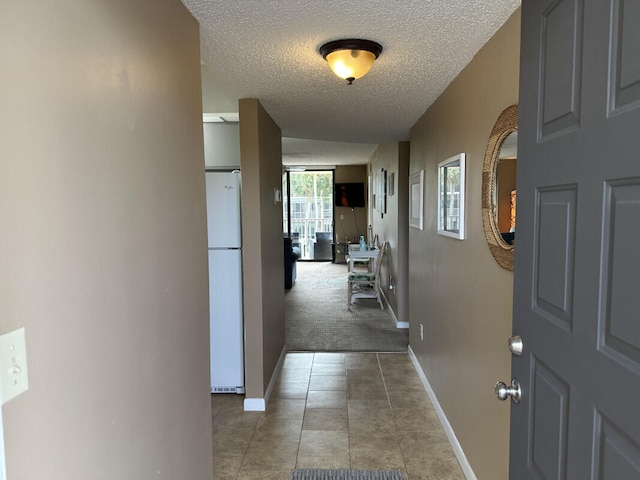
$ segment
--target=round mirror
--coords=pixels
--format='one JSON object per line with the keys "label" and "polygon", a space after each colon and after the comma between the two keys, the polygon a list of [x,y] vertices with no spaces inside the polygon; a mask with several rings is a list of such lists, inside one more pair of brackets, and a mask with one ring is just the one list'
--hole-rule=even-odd
{"label": "round mirror", "polygon": [[482,186],[482,210],[484,231],[491,252],[499,265],[508,270],[513,270],[515,237],[516,213],[516,190],[515,186],[517,155],[518,105],[512,105],[502,112],[495,123],[488,142],[483,165]]}

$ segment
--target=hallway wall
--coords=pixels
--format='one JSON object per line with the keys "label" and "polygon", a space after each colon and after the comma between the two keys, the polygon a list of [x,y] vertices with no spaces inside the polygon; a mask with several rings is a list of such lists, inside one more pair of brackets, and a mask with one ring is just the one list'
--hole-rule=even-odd
{"label": "hallway wall", "polygon": [[[410,145],[408,141],[378,145],[370,163],[369,168],[375,185],[382,168],[387,172],[387,213],[383,214],[374,208],[370,220],[374,233],[378,235],[380,242],[385,241],[389,242],[381,272],[382,286],[386,299],[398,322],[409,323],[408,303],[408,180]],[[389,276],[393,279],[394,289],[389,289]]]}
{"label": "hallway wall", "polygon": [[358,242],[359,236],[367,234],[367,214],[368,210],[367,193],[367,169],[365,165],[338,165],[335,170],[335,183],[362,183],[365,187],[365,207],[353,209],[336,205],[334,212],[335,216],[334,220],[336,237],[340,242],[344,242],[347,236],[351,242]]}
{"label": "hallway wall", "polygon": [[285,342],[284,321],[284,258],[282,224],[282,202],[274,202],[274,188],[282,189],[282,164],[281,131],[257,99],[241,99],[239,103],[242,185],[243,273],[245,338],[246,405],[260,406],[264,398]]}
{"label": "hallway wall", "polygon": [[[489,135],[496,120],[503,109],[518,101],[520,14],[519,8],[412,128],[411,137],[410,173],[425,169],[424,231],[409,228],[410,345],[427,377],[473,469],[480,480],[500,480],[508,477],[509,427],[509,403],[496,400],[492,389],[497,380],[510,380],[510,355],[505,344],[511,334],[513,273],[499,267],[489,251],[482,226],[481,203],[482,164]],[[462,152],[467,154],[467,238],[462,241],[437,235],[437,163]],[[424,341],[420,340],[419,325],[424,324]]]}
{"label": "hallway wall", "polygon": [[93,1],[60,0],[53,2],[0,2],[0,88],[1,94],[0,123],[0,334],[25,326],[30,390],[2,406],[8,475],[11,480],[80,480],[212,478],[207,251],[198,25],[179,0]]}

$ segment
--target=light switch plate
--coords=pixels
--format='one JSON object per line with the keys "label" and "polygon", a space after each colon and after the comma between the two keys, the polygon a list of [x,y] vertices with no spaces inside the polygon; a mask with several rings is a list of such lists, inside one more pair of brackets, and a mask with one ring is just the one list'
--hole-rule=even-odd
{"label": "light switch plate", "polygon": [[28,377],[25,332],[25,328],[23,327],[10,332],[0,335],[0,393],[2,405],[28,389]]}

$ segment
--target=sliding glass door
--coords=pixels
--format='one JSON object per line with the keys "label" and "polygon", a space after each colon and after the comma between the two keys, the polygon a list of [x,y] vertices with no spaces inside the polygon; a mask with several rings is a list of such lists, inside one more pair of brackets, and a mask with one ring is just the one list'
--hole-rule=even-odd
{"label": "sliding glass door", "polygon": [[333,192],[334,178],[332,170],[320,170],[316,171],[288,171],[283,174],[283,188],[284,196],[283,203],[284,233],[290,237],[294,246],[300,247],[301,260],[317,260],[321,261],[332,260],[332,242],[334,237],[333,202]]}

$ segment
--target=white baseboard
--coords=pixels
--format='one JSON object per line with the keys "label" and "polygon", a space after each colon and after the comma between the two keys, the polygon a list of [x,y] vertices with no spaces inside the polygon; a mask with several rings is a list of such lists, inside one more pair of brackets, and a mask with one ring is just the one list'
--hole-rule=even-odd
{"label": "white baseboard", "polygon": [[384,302],[386,305],[387,309],[396,325],[396,328],[401,329],[408,329],[409,327],[409,322],[399,322],[395,314],[395,313],[391,307],[389,302],[383,290],[381,290],[381,292]]}
{"label": "white baseboard", "polygon": [[3,424],[2,409],[2,405],[1,407],[2,402],[0,402],[0,480],[6,480],[7,476],[6,475],[6,467],[5,450],[4,441]]}
{"label": "white baseboard", "polygon": [[244,403],[244,411],[266,411],[266,402],[264,398],[245,398]]}
{"label": "white baseboard", "polygon": [[264,398],[245,398],[244,403],[244,411],[266,411],[266,407],[273,389],[281,370],[287,351],[286,344],[282,350],[279,358],[265,393]]}
{"label": "white baseboard", "polygon": [[469,462],[442,408],[439,403],[437,398],[430,384],[411,347],[409,345],[408,352],[410,357],[427,393],[433,405],[439,419],[451,445],[463,472],[467,480],[477,480]]}

